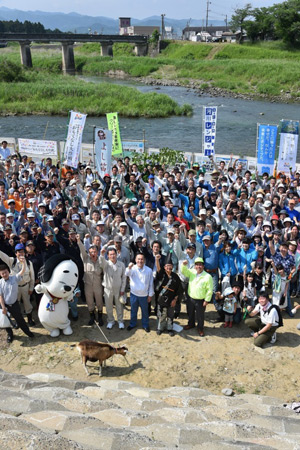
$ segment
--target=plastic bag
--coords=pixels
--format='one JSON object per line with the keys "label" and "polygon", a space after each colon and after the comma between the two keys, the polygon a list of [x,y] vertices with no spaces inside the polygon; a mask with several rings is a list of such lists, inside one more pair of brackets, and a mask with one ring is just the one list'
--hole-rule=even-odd
{"label": "plastic bag", "polygon": [[[12,328],[12,325],[7,315],[3,314],[3,310],[1,308],[0,310],[0,328]],[[7,313],[8,315],[10,314],[8,313]]]}

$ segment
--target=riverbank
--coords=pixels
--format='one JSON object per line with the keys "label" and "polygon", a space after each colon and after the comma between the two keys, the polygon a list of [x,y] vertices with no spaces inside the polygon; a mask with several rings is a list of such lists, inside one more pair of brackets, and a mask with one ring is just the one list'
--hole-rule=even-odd
{"label": "riverbank", "polygon": [[[130,368],[121,357],[115,356],[103,370],[103,377],[110,379],[118,378],[124,381],[132,381],[151,388],[166,388],[174,386],[187,386],[198,387],[219,394],[224,387],[229,387],[237,393],[268,395],[287,401],[297,400],[300,384],[298,379],[300,335],[296,328],[299,318],[290,318],[284,313],[284,327],[279,330],[277,343],[264,349],[255,349],[249,329],[242,323],[230,329],[224,329],[222,324],[213,322],[218,316],[213,306],[209,304],[206,314],[205,329],[206,337],[200,338],[195,329],[184,331],[172,337],[165,333],[160,336],[156,336],[156,320],[153,315],[150,320],[151,333],[147,333],[141,328],[140,321],[138,327],[130,332],[126,330],[119,330],[116,324],[112,330],[102,328],[109,341],[117,345],[126,345],[130,352],[128,356]],[[104,337],[96,326],[90,328],[86,325],[89,319],[86,305],[80,304],[79,309],[79,320],[71,324],[75,334],[71,336],[62,336],[56,339],[50,338],[48,332],[39,324],[32,330],[37,334],[35,340],[29,340],[19,329],[15,333],[17,337],[9,347],[5,341],[5,330],[0,331],[0,353],[1,357],[0,368],[8,371],[26,375],[33,372],[53,372],[82,380],[87,380],[77,350],[70,345],[86,339],[105,341]],[[94,367],[88,381],[98,381],[97,364],[89,364]],[[182,326],[187,323],[187,316],[183,305],[183,314],[176,322]],[[126,306],[125,313],[125,323],[129,324],[130,310]],[[33,318],[38,322],[36,311]]]}

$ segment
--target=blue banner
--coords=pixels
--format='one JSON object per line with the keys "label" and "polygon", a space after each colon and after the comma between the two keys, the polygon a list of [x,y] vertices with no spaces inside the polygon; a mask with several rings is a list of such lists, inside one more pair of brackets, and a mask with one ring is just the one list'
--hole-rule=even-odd
{"label": "blue banner", "polygon": [[278,127],[271,125],[264,125],[260,124],[259,129],[257,147],[257,168],[259,175],[262,175],[263,173],[273,174],[275,159],[275,151],[276,147],[277,131]]}

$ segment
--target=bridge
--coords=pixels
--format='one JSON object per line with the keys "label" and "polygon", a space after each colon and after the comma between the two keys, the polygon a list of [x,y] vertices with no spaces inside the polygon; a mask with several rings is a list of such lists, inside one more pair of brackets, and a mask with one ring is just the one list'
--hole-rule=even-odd
{"label": "bridge", "polygon": [[0,42],[19,42],[20,46],[21,60],[21,64],[26,67],[32,67],[32,61],[30,44],[33,42],[43,43],[60,42],[62,46],[62,68],[64,74],[75,74],[75,62],[73,46],[78,42],[99,42],[101,49],[101,56],[113,56],[112,47],[114,43],[131,43],[135,45],[135,54],[138,56],[142,56],[146,55],[148,47],[148,37],[139,35],[134,36],[114,35],[100,35],[80,34],[58,33],[32,34],[34,33],[0,33]]}

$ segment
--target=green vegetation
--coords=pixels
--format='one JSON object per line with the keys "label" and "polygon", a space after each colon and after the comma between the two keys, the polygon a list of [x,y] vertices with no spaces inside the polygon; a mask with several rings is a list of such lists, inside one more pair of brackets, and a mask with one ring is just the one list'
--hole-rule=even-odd
{"label": "green vegetation", "polygon": [[133,155],[132,162],[138,165],[140,170],[148,164],[153,165],[153,166],[157,164],[161,166],[161,165],[165,164],[167,166],[173,166],[180,163],[184,162],[184,152],[175,150],[165,147],[160,150],[160,153],[148,155],[147,153],[142,154],[138,153]]}
{"label": "green vegetation", "polygon": [[67,115],[69,110],[73,109],[95,116],[99,116],[112,111],[118,111],[121,116],[134,117],[144,116],[149,117],[166,117],[172,115],[192,114],[192,108],[188,105],[181,107],[166,95],[154,93],[142,93],[135,89],[105,83],[96,85],[61,75],[40,73],[28,70],[24,75],[24,81],[16,83],[10,83],[0,82],[0,105],[1,113],[26,114],[41,113],[55,115]]}

